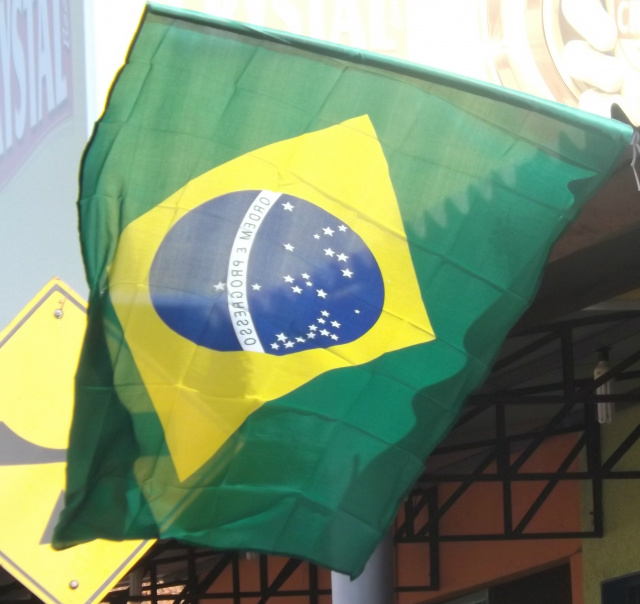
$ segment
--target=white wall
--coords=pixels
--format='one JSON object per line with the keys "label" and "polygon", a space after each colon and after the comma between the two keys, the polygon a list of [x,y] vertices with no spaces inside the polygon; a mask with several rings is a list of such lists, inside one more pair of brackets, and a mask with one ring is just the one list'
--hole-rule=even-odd
{"label": "white wall", "polygon": [[81,154],[87,139],[87,120],[86,115],[83,6],[80,0],[40,0],[36,2],[18,2],[14,0],[0,0],[0,329],[4,327],[53,276],[59,276],[85,297],[87,292],[78,241],[76,209],[78,170]]}
{"label": "white wall", "polygon": [[[513,88],[606,115],[613,101],[622,104],[634,121],[640,124],[640,17],[640,0],[607,0],[605,8],[600,0],[560,0],[532,3],[527,0],[156,0],[161,3],[367,49]],[[93,0],[96,53],[96,113],[100,112],[109,84],[122,61],[144,5],[143,0]]]}

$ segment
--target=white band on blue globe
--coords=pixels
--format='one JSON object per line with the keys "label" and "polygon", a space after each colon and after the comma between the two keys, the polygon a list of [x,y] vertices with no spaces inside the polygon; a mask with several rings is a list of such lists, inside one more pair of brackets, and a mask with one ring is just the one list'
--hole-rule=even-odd
{"label": "white band on blue globe", "polygon": [[239,343],[244,351],[265,352],[253,322],[248,304],[247,287],[247,277],[250,253],[260,227],[269,211],[274,207],[281,193],[263,190],[256,197],[246,212],[234,239],[228,266],[227,279],[227,296],[229,311],[233,328]]}

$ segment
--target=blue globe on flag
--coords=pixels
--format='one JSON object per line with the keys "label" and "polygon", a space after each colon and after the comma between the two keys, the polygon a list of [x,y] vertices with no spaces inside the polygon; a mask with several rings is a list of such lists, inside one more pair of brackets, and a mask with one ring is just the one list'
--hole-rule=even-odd
{"label": "blue globe on flag", "polygon": [[245,190],[226,194],[199,205],[184,216],[170,229],[155,254],[149,277],[151,301],[158,315],[169,328],[198,345],[218,351],[249,351],[280,355],[348,343],[358,339],[374,325],[380,316],[384,302],[384,286],[379,266],[367,245],[353,229],[317,205],[298,197],[269,191]]}

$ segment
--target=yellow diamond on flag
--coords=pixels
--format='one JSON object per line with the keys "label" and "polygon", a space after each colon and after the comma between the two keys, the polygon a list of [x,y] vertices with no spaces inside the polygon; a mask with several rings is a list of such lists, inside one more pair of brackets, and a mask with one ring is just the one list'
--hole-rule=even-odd
{"label": "yellow diamond on flag", "polygon": [[[361,116],[331,127],[257,149],[199,176],[125,228],[109,273],[109,293],[131,353],[161,422],[177,474],[182,481],[199,469],[260,405],[290,393],[325,372],[372,361],[384,354],[435,339],[424,307],[384,153],[368,116]],[[294,331],[290,317],[299,312],[310,312]],[[125,377],[116,387],[122,392],[131,386]],[[281,271],[268,283],[271,268]],[[252,263],[262,267],[251,272]]]}
{"label": "yellow diamond on flag", "polygon": [[67,285],[54,279],[42,289],[28,305],[0,335],[0,382],[4,391],[0,400],[0,507],[0,561],[3,567],[46,604],[89,604],[99,601],[151,546],[153,541],[110,542],[98,540],[62,551],[54,551],[50,544],[52,532],[61,508],[65,485],[66,454],[74,397],[74,378],[86,322],[86,305]]}

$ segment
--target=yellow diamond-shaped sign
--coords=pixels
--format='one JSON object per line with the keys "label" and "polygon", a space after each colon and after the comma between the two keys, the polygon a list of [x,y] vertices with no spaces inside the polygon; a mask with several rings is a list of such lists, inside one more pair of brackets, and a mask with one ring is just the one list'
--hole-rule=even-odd
{"label": "yellow diamond-shaped sign", "polygon": [[0,402],[0,564],[33,593],[47,604],[89,604],[100,600],[127,571],[152,545],[153,541],[110,542],[99,540],[62,551],[55,551],[51,546],[51,535],[61,509],[65,485],[66,452],[73,408],[73,383],[86,321],[86,306],[83,300],[61,281],[55,279],[46,285],[6,329],[0,333],[0,382],[2,389]]}

